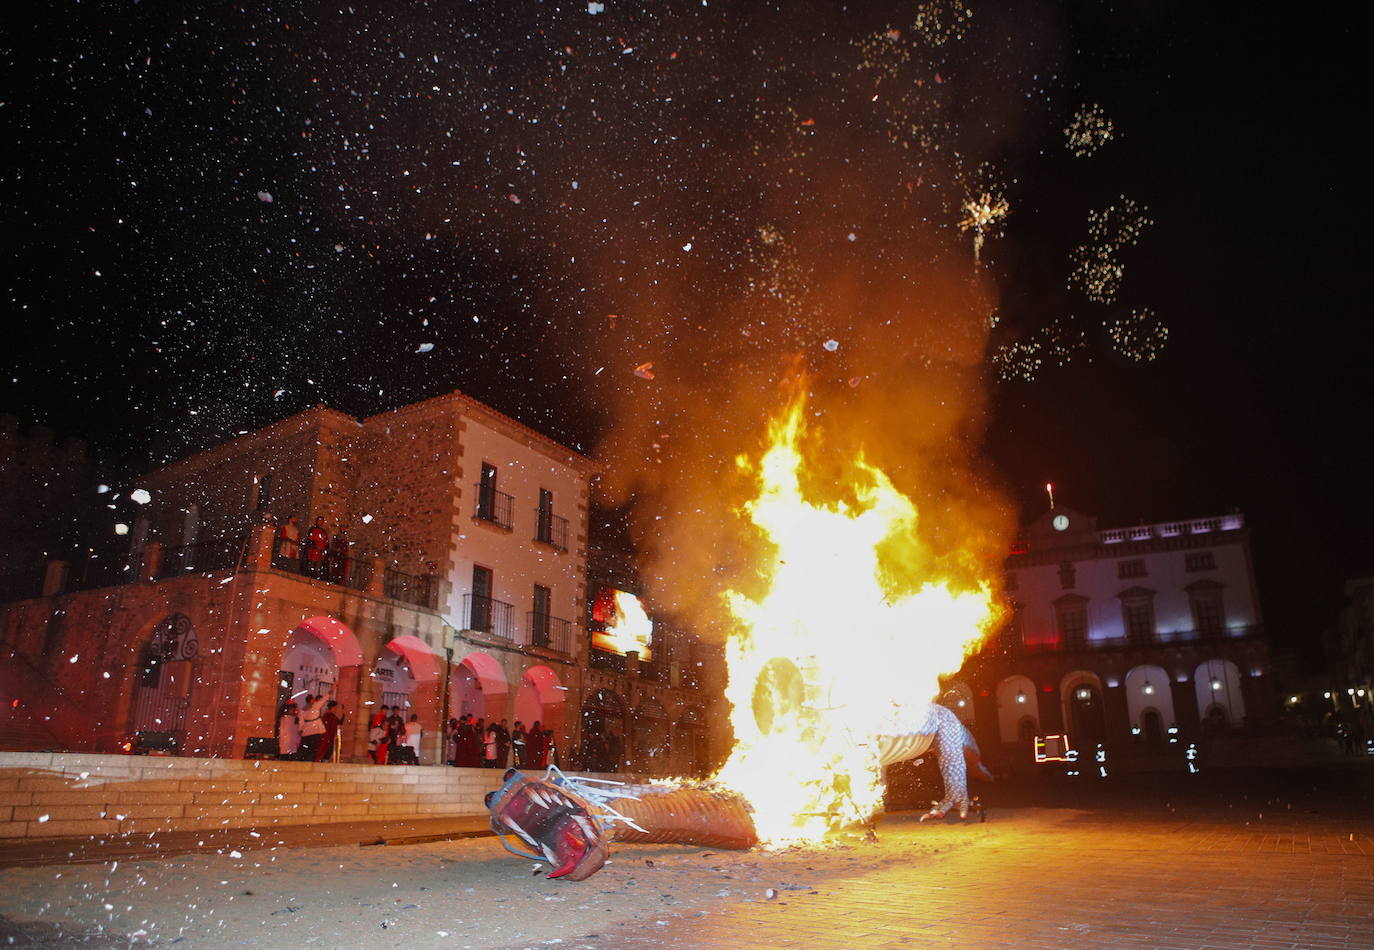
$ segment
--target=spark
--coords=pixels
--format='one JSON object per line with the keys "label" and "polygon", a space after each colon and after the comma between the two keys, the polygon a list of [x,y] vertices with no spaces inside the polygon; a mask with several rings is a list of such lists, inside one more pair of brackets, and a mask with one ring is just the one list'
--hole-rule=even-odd
{"label": "spark", "polygon": [[1127,358],[1137,362],[1152,362],[1158,357],[1169,336],[1169,329],[1150,308],[1139,308],[1131,311],[1128,316],[1106,321],[1104,325],[1116,351]]}
{"label": "spark", "polygon": [[1089,157],[1114,137],[1114,126],[1099,104],[1081,106],[1064,130],[1066,148],[1076,157]]}
{"label": "spark", "polygon": [[1070,287],[1077,286],[1091,301],[1108,305],[1115,301],[1125,269],[1117,254],[1124,248],[1137,244],[1142,233],[1154,222],[1146,214],[1147,209],[1123,195],[1118,203],[1088,214],[1089,241],[1074,248],[1070,255],[1072,266],[1068,282]]}

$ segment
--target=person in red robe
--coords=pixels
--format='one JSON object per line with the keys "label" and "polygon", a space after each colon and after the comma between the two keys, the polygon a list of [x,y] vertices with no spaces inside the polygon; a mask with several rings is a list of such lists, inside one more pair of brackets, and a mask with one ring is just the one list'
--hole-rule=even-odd
{"label": "person in red robe", "polygon": [[307,572],[314,577],[323,578],[328,544],[328,536],[325,530],[323,518],[316,518],[315,525],[311,528],[307,536],[305,553]]}

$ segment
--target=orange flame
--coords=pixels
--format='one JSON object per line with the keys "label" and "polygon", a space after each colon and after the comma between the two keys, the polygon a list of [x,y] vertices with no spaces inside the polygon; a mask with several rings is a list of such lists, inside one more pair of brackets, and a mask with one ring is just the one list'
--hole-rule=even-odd
{"label": "orange flame", "polygon": [[625,591],[614,590],[614,619],[607,626],[605,631],[594,634],[593,643],[600,648],[624,655],[630,652],[638,652],[642,661],[648,662],[651,658],[653,624],[638,597]]}
{"label": "orange flame", "polygon": [[[715,778],[750,801],[760,839],[776,844],[821,838],[827,831],[869,819],[881,807],[883,784],[876,740],[914,731],[940,690],[939,676],[956,671],[991,628],[997,615],[991,583],[958,589],[949,578],[934,575],[938,562],[922,539],[917,510],[883,472],[858,459],[848,469],[856,504],[816,505],[803,496],[800,479],[806,463],[798,446],[804,430],[802,397],[770,426],[770,445],[756,466],[740,458],[741,468],[757,477],[758,493],[742,510],[774,547],[767,592],[757,600],[732,590],[727,596],[734,623],[727,647],[729,701],[736,746]],[[972,540],[964,560],[975,559]]]}

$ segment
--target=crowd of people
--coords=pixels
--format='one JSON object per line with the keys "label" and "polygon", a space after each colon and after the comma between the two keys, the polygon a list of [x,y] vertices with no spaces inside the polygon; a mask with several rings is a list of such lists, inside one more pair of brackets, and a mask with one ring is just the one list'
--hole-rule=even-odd
{"label": "crowd of people", "polygon": [[368,744],[368,754],[371,761],[377,764],[403,764],[418,765],[423,732],[418,715],[412,713],[408,720],[404,717],[402,707],[382,705],[369,721]]}
{"label": "crowd of people", "polygon": [[345,713],[336,701],[322,696],[307,695],[301,704],[291,700],[282,708],[278,720],[278,759],[301,761],[331,761],[337,758],[337,738]]}
{"label": "crowd of people", "polygon": [[538,720],[527,729],[521,720],[516,720],[513,729],[508,727],[505,719],[489,723],[473,714],[464,714],[456,719],[450,719],[446,733],[446,762],[454,767],[470,767],[540,769],[552,764],[559,765],[559,754],[552,730],[544,728]]}
{"label": "crowd of people", "polygon": [[342,529],[330,537],[322,517],[316,519],[315,523],[303,536],[296,516],[291,515],[281,524],[276,534],[276,552],[279,559],[299,568],[304,575],[339,584],[345,583],[348,577],[350,562],[350,543]]}
{"label": "crowd of people", "polygon": [[[561,763],[553,732],[537,720],[528,728],[518,719],[510,729],[505,719],[489,723],[471,713],[450,720],[445,733],[446,763],[452,767],[541,769]],[[278,759],[298,761],[339,761],[338,736],[345,714],[337,701],[321,696],[307,695],[301,704],[291,700],[284,705],[278,717]],[[405,717],[403,707],[383,705],[369,719],[367,746],[369,760],[376,764],[418,764],[424,732],[417,713]],[[618,744],[618,734],[612,740]]]}

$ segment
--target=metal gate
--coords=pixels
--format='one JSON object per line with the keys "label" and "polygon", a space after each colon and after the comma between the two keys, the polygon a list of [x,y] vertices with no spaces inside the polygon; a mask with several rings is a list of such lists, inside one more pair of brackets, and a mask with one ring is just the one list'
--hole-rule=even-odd
{"label": "metal gate", "polygon": [[173,614],[160,623],[141,652],[139,666],[139,683],[133,702],[132,732],[142,740],[169,736],[178,750],[185,746],[186,723],[192,679],[192,662],[199,648],[189,617],[179,614]]}

